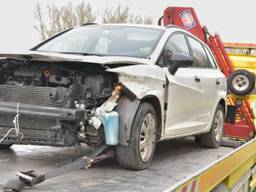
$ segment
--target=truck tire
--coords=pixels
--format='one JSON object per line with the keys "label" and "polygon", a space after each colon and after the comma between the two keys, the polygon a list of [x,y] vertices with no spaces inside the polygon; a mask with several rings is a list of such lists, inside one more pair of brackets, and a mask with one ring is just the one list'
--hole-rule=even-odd
{"label": "truck tire", "polygon": [[239,96],[243,96],[247,95],[252,92],[255,86],[255,74],[252,73],[246,70],[236,70],[229,76],[228,81],[228,87],[230,91],[234,94]]}
{"label": "truck tire", "polygon": [[11,144],[0,144],[0,150],[4,150],[8,149],[13,145]]}
{"label": "truck tire", "polygon": [[212,148],[218,148],[220,145],[222,140],[224,129],[223,130],[224,124],[224,110],[222,106],[220,105],[218,105],[216,109],[214,117],[212,123],[211,128],[209,132],[201,135],[199,137],[200,144],[205,147]]}
{"label": "truck tire", "polygon": [[145,169],[149,167],[153,158],[156,144],[156,134],[157,124],[158,124],[155,110],[151,104],[143,102],[139,107],[136,113],[131,129],[131,133],[129,142],[127,146],[116,146],[116,152],[117,160],[120,166],[124,168],[130,169],[141,170]]}

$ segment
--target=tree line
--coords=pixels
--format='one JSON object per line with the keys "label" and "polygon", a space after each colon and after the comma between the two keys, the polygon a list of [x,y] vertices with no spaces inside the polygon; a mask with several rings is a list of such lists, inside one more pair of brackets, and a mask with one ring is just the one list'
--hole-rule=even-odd
{"label": "tree line", "polygon": [[100,14],[94,11],[89,3],[87,4],[83,1],[75,5],[70,0],[67,4],[60,6],[54,4],[50,4],[43,8],[38,2],[34,11],[34,17],[36,21],[34,27],[39,33],[42,40],[44,40],[54,35],[55,34],[65,30],[69,28],[87,23],[92,23],[99,19],[103,24],[111,23],[124,23],[147,24],[153,24],[153,17],[146,15],[140,15],[132,14],[128,6],[124,7],[119,4],[115,7],[109,8],[105,8]]}

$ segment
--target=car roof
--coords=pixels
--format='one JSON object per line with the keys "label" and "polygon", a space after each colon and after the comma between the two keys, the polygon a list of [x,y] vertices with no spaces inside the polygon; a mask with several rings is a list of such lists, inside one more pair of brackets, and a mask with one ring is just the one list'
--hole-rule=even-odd
{"label": "car roof", "polygon": [[80,27],[93,25],[102,26],[114,26],[129,27],[147,28],[152,29],[156,29],[165,30],[168,29],[164,26],[155,25],[147,24],[134,24],[126,23],[128,24],[124,23],[110,24],[104,24],[90,23],[86,24],[88,23],[81,25],[83,26],[78,26]]}

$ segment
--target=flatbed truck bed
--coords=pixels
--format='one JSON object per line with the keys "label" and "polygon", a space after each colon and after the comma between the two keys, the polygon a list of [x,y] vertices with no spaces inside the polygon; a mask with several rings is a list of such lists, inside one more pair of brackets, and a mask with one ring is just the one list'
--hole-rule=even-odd
{"label": "flatbed truck bed", "polygon": [[[131,171],[120,168],[115,160],[111,159],[95,165],[86,172],[82,170],[70,173],[48,181],[28,190],[29,192],[62,191],[70,191],[74,192],[79,191],[98,192],[113,191],[111,192],[120,191],[166,191],[175,190],[183,181],[188,180],[198,173],[205,169],[233,151],[233,147],[221,147],[217,149],[205,149],[196,144],[192,138],[176,140],[165,141],[158,144],[155,157],[151,167],[149,169],[141,171]],[[47,171],[57,167],[55,166],[66,160],[77,156],[73,148],[59,148],[35,146],[19,146],[17,145],[6,151],[0,151],[0,183],[3,184],[15,177],[15,172],[20,171],[28,170]]]}

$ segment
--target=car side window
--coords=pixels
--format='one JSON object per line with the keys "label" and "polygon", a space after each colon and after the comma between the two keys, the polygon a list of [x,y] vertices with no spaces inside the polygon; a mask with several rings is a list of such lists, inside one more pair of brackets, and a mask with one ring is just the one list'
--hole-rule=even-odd
{"label": "car side window", "polygon": [[204,68],[211,68],[211,66],[210,66],[208,58],[202,44],[198,41],[193,38],[189,37],[188,36],[189,42],[191,46],[192,51],[194,60],[193,67]]}
{"label": "car side window", "polygon": [[209,59],[210,63],[213,68],[217,68],[216,63],[214,59],[212,54],[210,52],[208,48],[204,47],[207,55]]}
{"label": "car side window", "polygon": [[187,42],[184,35],[182,34],[174,34],[168,39],[163,49],[163,51],[161,56],[159,59],[158,64],[162,66],[169,66],[170,62],[170,59],[174,53],[183,53],[189,55],[189,49],[187,43]]}

